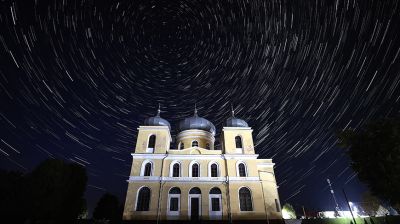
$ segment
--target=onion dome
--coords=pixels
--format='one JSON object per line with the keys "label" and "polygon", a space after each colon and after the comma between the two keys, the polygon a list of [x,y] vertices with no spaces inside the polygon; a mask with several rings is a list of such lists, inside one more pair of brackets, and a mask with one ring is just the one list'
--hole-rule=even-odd
{"label": "onion dome", "polygon": [[235,117],[233,109],[232,110],[232,116],[226,120],[225,126],[228,127],[249,127],[246,121],[243,120]]}
{"label": "onion dome", "polygon": [[214,125],[211,122],[204,118],[198,116],[197,113],[197,109],[195,108],[194,116],[187,118],[179,122],[178,129],[179,132],[192,129],[197,129],[207,131],[215,135],[216,129]]}
{"label": "onion dome", "polygon": [[166,120],[160,117],[160,112],[161,112],[160,108],[160,104],[157,113],[157,115],[153,117],[146,118],[144,121],[144,125],[147,126],[168,126],[170,130],[171,128],[170,123]]}

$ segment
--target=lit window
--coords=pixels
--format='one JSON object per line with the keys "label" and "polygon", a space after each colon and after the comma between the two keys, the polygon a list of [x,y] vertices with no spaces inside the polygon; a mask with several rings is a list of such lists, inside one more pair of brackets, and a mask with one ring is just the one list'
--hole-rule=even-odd
{"label": "lit window", "polygon": [[137,202],[136,211],[149,211],[150,195],[150,189],[148,187],[144,187],[139,190],[139,192]]}
{"label": "lit window", "polygon": [[198,142],[197,141],[193,141],[192,143],[192,147],[198,147]]}
{"label": "lit window", "polygon": [[251,193],[249,189],[244,187],[242,187],[239,191],[240,210],[241,211],[252,211],[253,209],[252,204]]}

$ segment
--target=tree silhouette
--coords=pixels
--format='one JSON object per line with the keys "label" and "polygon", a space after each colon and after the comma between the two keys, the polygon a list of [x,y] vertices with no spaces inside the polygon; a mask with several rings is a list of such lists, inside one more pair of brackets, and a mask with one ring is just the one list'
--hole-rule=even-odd
{"label": "tree silhouette", "polygon": [[25,212],[19,212],[22,211],[26,211],[30,210],[25,201],[27,193],[27,188],[25,188],[25,182],[24,175],[19,172],[0,170],[0,218],[7,220],[13,220],[17,223],[22,223],[29,215]]}
{"label": "tree silhouette", "polygon": [[39,164],[27,178],[31,192],[30,198],[31,206],[31,218],[35,221],[40,221],[45,220],[49,223],[71,223],[77,219],[78,215],[82,213],[85,201],[83,197],[86,187],[87,178],[85,168],[76,164],[68,164],[61,160],[50,159]]}
{"label": "tree silhouette", "polygon": [[339,145],[346,148],[349,155],[352,161],[351,165],[355,172],[357,172],[360,180],[367,184],[372,194],[387,200],[393,205],[400,203],[400,172],[400,119],[385,119],[370,123],[362,129],[358,131],[348,130],[344,131],[339,134]]}
{"label": "tree silhouette", "polygon": [[99,220],[108,220],[112,223],[118,223],[122,218],[122,210],[117,197],[116,196],[109,193],[105,193],[100,199],[97,204],[93,214],[93,218]]}

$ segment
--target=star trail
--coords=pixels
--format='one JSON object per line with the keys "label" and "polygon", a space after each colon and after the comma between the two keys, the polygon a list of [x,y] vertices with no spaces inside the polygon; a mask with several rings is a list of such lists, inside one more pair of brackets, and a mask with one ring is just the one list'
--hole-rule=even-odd
{"label": "star trail", "polygon": [[[400,108],[400,16],[399,1],[343,0],[328,1],[250,0],[202,1],[184,0],[170,1],[20,0],[0,0],[0,154],[1,168],[28,172],[45,158],[59,158],[86,166],[89,177],[87,192],[88,207],[92,210],[100,195],[107,191],[116,194],[123,201],[138,127],[146,117],[156,115],[158,103],[161,103],[161,116],[170,122],[175,136],[178,121],[192,114],[196,102],[199,115],[213,122],[219,136],[223,123],[230,115],[230,104],[234,107],[236,116],[247,121],[252,128],[257,152],[261,158],[270,158],[274,160],[281,201],[291,203],[296,207],[303,205],[311,209],[334,210],[325,178],[330,178],[335,189],[345,188],[354,202],[359,200],[359,195],[367,189],[358,180],[343,149],[338,148],[336,132],[346,129],[357,129],[370,120],[398,115]],[[339,201],[344,202],[340,194]]]}

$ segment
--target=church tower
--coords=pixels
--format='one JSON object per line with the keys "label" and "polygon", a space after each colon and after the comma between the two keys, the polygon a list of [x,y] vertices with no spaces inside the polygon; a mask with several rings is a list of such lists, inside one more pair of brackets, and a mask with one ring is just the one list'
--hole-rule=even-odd
{"label": "church tower", "polygon": [[128,188],[123,216],[124,220],[151,220],[155,221],[174,220],[263,220],[282,219],[276,182],[273,168],[274,164],[271,159],[259,159],[255,152],[252,134],[252,130],[244,120],[236,118],[233,111],[231,117],[227,119],[221,133],[221,149],[214,148],[216,128],[210,121],[198,115],[197,108],[192,116],[184,119],[177,124],[176,148],[170,148],[171,136],[170,132],[171,126],[167,120],[161,118],[159,109],[157,115],[146,119],[139,129],[135,151],[131,154],[133,159],[131,172],[128,182]]}

